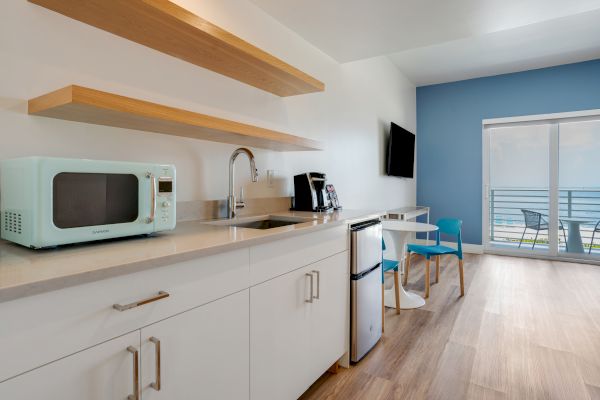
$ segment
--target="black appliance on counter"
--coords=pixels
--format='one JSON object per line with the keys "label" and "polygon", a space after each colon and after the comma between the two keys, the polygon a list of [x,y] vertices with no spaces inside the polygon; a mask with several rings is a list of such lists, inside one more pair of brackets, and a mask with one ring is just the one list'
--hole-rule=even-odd
{"label": "black appliance on counter", "polygon": [[[335,208],[341,208],[337,200],[337,195],[332,185],[326,185],[326,174],[317,172],[309,172],[294,176],[294,190],[295,194],[294,201],[294,210],[301,211],[318,211],[316,212],[326,211]],[[332,202],[333,197],[335,200],[333,205]]]}

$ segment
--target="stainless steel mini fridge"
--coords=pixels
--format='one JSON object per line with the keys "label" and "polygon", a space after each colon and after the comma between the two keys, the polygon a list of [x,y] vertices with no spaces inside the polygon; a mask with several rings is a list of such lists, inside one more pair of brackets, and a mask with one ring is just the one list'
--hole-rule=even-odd
{"label": "stainless steel mini fridge", "polygon": [[366,355],[381,338],[382,330],[382,294],[381,290],[382,280],[382,225],[379,219],[358,223],[351,226],[351,247],[352,251],[351,260],[351,342],[350,356],[352,362],[356,362]]}

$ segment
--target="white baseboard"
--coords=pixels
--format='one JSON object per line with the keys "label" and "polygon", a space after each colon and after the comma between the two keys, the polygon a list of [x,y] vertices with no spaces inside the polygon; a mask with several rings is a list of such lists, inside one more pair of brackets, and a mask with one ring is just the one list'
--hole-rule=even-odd
{"label": "white baseboard", "polygon": [[[481,245],[464,243],[463,241],[462,245],[463,253],[474,254],[483,254],[483,246]],[[456,243],[442,241],[441,244],[445,246],[456,248]],[[413,243],[421,244],[425,245],[428,241],[424,239],[416,239]],[[435,241],[433,239],[429,239],[429,244],[435,244]]]}

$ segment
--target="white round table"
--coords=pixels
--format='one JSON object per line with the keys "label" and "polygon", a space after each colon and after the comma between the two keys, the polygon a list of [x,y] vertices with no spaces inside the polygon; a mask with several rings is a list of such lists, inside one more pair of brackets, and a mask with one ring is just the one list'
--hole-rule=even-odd
{"label": "white round table", "polygon": [[568,231],[567,242],[568,252],[579,253],[583,253],[585,252],[582,241],[580,229],[581,224],[589,223],[590,221],[586,219],[576,218],[567,218],[569,217],[560,219],[568,224]]}
{"label": "white round table", "polygon": [[[411,233],[416,232],[430,232],[439,230],[437,226],[430,224],[397,220],[382,220],[386,247],[384,254],[384,258],[398,260],[400,263],[400,272],[404,269],[407,242]],[[400,305],[401,309],[410,309],[422,307],[426,301],[420,296],[414,293],[406,291],[401,284],[402,280],[399,280]],[[389,289],[385,289],[385,294],[384,303],[386,307],[395,307],[395,296],[394,285]]]}

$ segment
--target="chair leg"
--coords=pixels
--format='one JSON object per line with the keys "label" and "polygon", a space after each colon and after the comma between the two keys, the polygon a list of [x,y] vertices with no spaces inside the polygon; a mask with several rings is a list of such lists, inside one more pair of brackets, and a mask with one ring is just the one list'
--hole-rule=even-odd
{"label": "chair leg", "polygon": [[[594,232],[593,232],[591,240],[589,249],[588,254],[591,254],[592,247],[593,247],[595,232],[595,229]],[[567,250],[568,252],[568,247]]]}
{"label": "chair leg", "polygon": [[411,254],[409,251],[407,254],[405,268],[405,272],[403,280],[403,285],[406,286],[407,284],[409,272],[410,270]]}
{"label": "chair leg", "polygon": [[439,254],[436,258],[436,273],[435,277],[436,279],[436,283],[439,283],[440,267],[440,257]]}
{"label": "chair leg", "polygon": [[524,238],[524,236],[526,232],[526,229],[528,228],[525,228],[522,235],[518,248],[520,248]]}
{"label": "chair leg", "polygon": [[[565,242],[565,248],[566,252],[570,251],[568,250],[568,246],[566,234],[565,229],[562,229],[563,233],[563,237]],[[593,238],[592,236],[592,240],[593,242]],[[590,249],[591,251],[591,246]]]}
{"label": "chair leg", "polygon": [[382,288],[381,292],[382,298],[382,333],[384,332],[385,328],[385,285],[386,284],[382,283]]}
{"label": "chair leg", "polygon": [[459,268],[460,288],[460,295],[461,297],[464,296],[464,271],[463,260],[461,259],[459,259]]}
{"label": "chair leg", "polygon": [[539,229],[537,232],[536,230],[536,235],[534,239],[533,245],[532,246],[532,250],[534,249],[537,239],[539,233]]}
{"label": "chair leg", "polygon": [[394,281],[395,293],[396,313],[399,314],[400,312],[400,300],[399,281],[399,273],[396,269],[394,272]]}
{"label": "chair leg", "polygon": [[430,259],[428,258],[426,259],[425,270],[425,294],[424,298],[429,298],[430,286]]}

